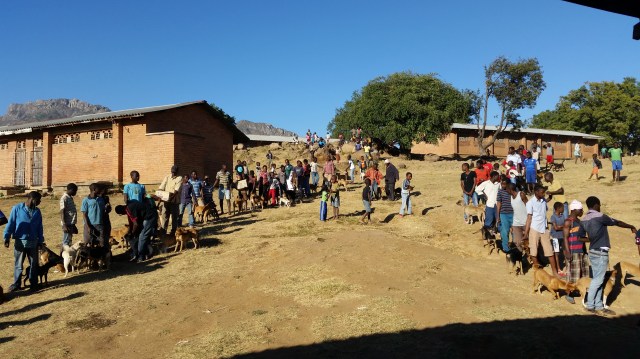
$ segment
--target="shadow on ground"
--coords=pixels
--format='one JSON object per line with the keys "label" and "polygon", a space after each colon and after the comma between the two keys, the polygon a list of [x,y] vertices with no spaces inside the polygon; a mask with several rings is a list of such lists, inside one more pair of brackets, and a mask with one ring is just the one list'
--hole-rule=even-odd
{"label": "shadow on ground", "polygon": [[535,319],[526,319],[470,324],[452,324],[440,327],[383,334],[376,334],[365,336],[269,350],[236,356],[236,358],[309,358],[321,357],[342,358],[426,358],[430,357],[459,358],[499,358],[503,357],[520,358],[636,358],[640,357],[640,314],[609,318],[592,315],[567,316]]}

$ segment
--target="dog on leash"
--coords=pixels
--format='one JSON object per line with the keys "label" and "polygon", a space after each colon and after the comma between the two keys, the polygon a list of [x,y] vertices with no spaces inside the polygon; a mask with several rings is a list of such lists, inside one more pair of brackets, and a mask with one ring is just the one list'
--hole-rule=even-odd
{"label": "dog on leash", "polygon": [[285,197],[283,196],[284,197],[280,197],[279,202],[279,207],[285,206],[287,207],[291,207],[291,201]]}
{"label": "dog on leash", "polygon": [[516,244],[510,241],[509,246],[510,251],[504,255],[505,257],[507,265],[507,270],[509,274],[515,273],[516,276],[524,274],[523,268],[524,254],[518,250]]}
{"label": "dog on leash", "polygon": [[626,288],[625,281],[628,274],[630,274],[634,277],[640,277],[640,265],[635,265],[631,263],[622,261],[614,265],[614,267],[621,276],[620,282],[622,286]]}
{"label": "dog on leash", "polygon": [[[618,271],[615,269],[605,275],[605,286],[603,292],[603,304],[605,309],[610,308],[607,304],[607,298],[614,288]],[[575,289],[579,291],[582,296],[582,304],[586,309],[586,301],[587,293],[591,283],[592,278],[588,277],[581,277],[575,285]]]}
{"label": "dog on leash", "polygon": [[67,277],[69,270],[69,266],[71,266],[72,271],[75,271],[77,263],[76,260],[78,252],[81,248],[86,245],[82,242],[78,242],[70,246],[64,244],[62,254],[63,262],[63,266],[65,273],[64,277]]}
{"label": "dog on leash", "polygon": [[480,223],[484,223],[485,217],[485,205],[480,204],[477,207],[472,205],[463,205],[463,206],[464,213],[466,217],[467,218],[466,223],[470,225],[474,223],[473,216],[477,217]]}
{"label": "dog on leash", "polygon": [[176,243],[175,247],[174,252],[178,252],[182,251],[183,247],[186,248],[186,244],[190,239],[194,244],[194,249],[198,249],[199,239],[199,234],[195,228],[182,227],[178,227],[175,234]]}
{"label": "dog on leash", "polygon": [[534,266],[533,283],[533,290],[534,294],[536,291],[541,295],[541,289],[543,286],[552,293],[554,300],[556,300],[560,297],[559,295],[559,291],[562,290],[569,293],[576,289],[575,284],[562,280],[552,276],[545,271],[541,266]]}
{"label": "dog on leash", "polygon": [[110,244],[113,243],[117,243],[118,248],[129,248],[129,243],[127,239],[128,238],[125,238],[129,231],[129,229],[128,225],[125,225],[125,226],[111,230],[110,237]]}
{"label": "dog on leash", "polygon": [[[48,275],[49,269],[57,265],[63,261],[62,257],[56,254],[43,244],[42,246],[38,251],[39,258],[38,279],[38,284],[48,285]],[[32,267],[28,266],[25,272],[24,285],[26,288],[26,283],[29,278],[29,273]]]}
{"label": "dog on leash", "polygon": [[233,202],[232,207],[233,205],[232,213],[234,214],[238,214],[243,211],[246,207],[247,205],[247,201],[241,196],[234,198]]}

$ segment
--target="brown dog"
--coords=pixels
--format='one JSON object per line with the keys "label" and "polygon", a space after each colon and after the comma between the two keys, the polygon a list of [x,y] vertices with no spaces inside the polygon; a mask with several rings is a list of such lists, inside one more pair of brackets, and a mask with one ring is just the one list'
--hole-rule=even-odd
{"label": "brown dog", "polygon": [[113,243],[117,243],[118,247],[121,248],[128,248],[129,244],[126,238],[124,237],[128,234],[129,230],[129,229],[128,225],[124,225],[123,227],[112,229],[110,235],[110,244]]}
{"label": "brown dog", "polygon": [[186,248],[186,244],[190,239],[194,244],[194,249],[198,249],[199,240],[199,236],[197,231],[195,228],[181,227],[176,230],[175,236],[176,242],[174,252],[182,251],[182,247]]}
{"label": "brown dog", "polygon": [[[617,273],[619,273],[615,268],[613,271],[606,274],[605,277],[605,286],[603,292],[603,300],[604,308],[608,309],[609,307],[607,304],[607,298],[614,288],[616,279]],[[586,295],[588,290],[591,283],[591,278],[587,277],[581,277],[577,282],[574,287],[579,291],[583,298],[582,302],[586,309]]]}
{"label": "brown dog", "polygon": [[485,210],[486,206],[481,204],[480,203],[477,207],[472,205],[463,205],[463,207],[464,213],[467,219],[466,222],[468,224],[473,224],[473,216],[477,217],[480,223],[484,223],[485,215]]}
{"label": "brown dog", "polygon": [[622,286],[626,288],[625,281],[627,274],[630,274],[635,277],[640,277],[640,265],[635,265],[631,263],[622,261],[614,265],[614,267],[621,276],[620,282]]}
{"label": "brown dog", "polygon": [[259,207],[262,211],[264,208],[264,203],[263,198],[257,195],[253,195],[251,198],[250,204],[251,206],[251,210],[253,211]]}
{"label": "brown dog", "polygon": [[554,300],[559,298],[559,291],[562,290],[569,293],[576,289],[575,285],[554,277],[547,273],[544,269],[539,266],[534,266],[533,285],[533,290],[534,294],[536,291],[541,295],[541,290],[542,286],[543,286],[554,295]]}
{"label": "brown dog", "polygon": [[247,201],[242,197],[241,196],[235,198],[232,205],[233,207],[232,213],[234,214],[238,214],[245,209],[247,205]]}
{"label": "brown dog", "polygon": [[209,205],[205,206],[196,206],[193,213],[195,222],[198,223],[202,223],[204,220],[204,213],[208,206]]}

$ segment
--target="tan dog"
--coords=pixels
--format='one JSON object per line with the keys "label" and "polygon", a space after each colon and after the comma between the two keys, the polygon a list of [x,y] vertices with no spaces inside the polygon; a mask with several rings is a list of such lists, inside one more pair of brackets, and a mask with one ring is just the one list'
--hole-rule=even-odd
{"label": "tan dog", "polygon": [[186,244],[190,239],[194,244],[194,249],[198,249],[199,239],[198,231],[194,228],[181,227],[176,230],[175,238],[176,242],[174,252],[182,251],[183,247],[186,248]]}
{"label": "tan dog", "polygon": [[196,206],[194,210],[194,221],[197,223],[202,223],[204,220],[204,213],[207,208],[207,206]]}
{"label": "tan dog", "polygon": [[537,291],[540,295],[542,286],[543,286],[549,291],[553,294],[555,300],[559,298],[559,291],[562,290],[569,293],[576,289],[575,285],[554,277],[549,274],[542,268],[538,266],[534,266],[533,285],[533,290],[534,294]]}
{"label": "tan dog", "polygon": [[[604,308],[607,309],[610,307],[607,304],[607,298],[614,288],[615,284],[616,278],[618,271],[614,269],[613,271],[605,275],[605,286],[603,292],[603,300]],[[586,295],[590,285],[592,279],[588,277],[581,277],[577,282],[574,287],[579,291],[582,296],[582,305],[586,308]]]}
{"label": "tan dog", "polygon": [[337,181],[338,185],[338,189],[340,189],[340,187],[344,187],[345,191],[350,191],[348,187],[347,188],[348,181],[345,179],[341,179]]}
{"label": "tan dog", "polygon": [[630,274],[635,277],[640,277],[640,265],[635,265],[631,263],[622,261],[614,265],[614,267],[621,276],[620,282],[622,286],[626,288],[625,281],[627,274]]}
{"label": "tan dog", "polygon": [[481,224],[484,223],[485,217],[485,205],[479,204],[477,207],[472,205],[463,205],[464,214],[465,214],[467,218],[467,222],[466,223],[470,225],[474,223],[473,221],[473,217],[476,216]]}
{"label": "tan dog", "polygon": [[233,208],[232,213],[234,214],[238,214],[245,209],[247,205],[247,201],[241,197],[236,197],[233,201],[233,205],[232,203]]}
{"label": "tan dog", "polygon": [[159,236],[158,251],[165,254],[168,252],[168,248],[176,245],[177,241],[176,242],[176,237],[174,234],[173,236],[169,234],[161,233]]}
{"label": "tan dog", "polygon": [[279,202],[279,207],[282,207],[283,205],[287,207],[291,207],[291,201],[285,197],[283,196],[284,197],[280,197]]}
{"label": "tan dog", "polygon": [[129,230],[128,224],[124,226],[119,228],[113,229],[111,231],[109,241],[110,239],[110,244],[115,243],[117,244],[119,248],[128,248],[129,244],[126,238],[124,237],[128,234]]}
{"label": "tan dog", "polygon": [[251,206],[251,211],[253,211],[259,207],[262,211],[264,208],[264,203],[263,198],[257,195],[253,195],[251,198],[250,204]]}
{"label": "tan dog", "polygon": [[584,165],[585,164],[588,162],[588,158],[585,157],[581,159],[581,161]]}

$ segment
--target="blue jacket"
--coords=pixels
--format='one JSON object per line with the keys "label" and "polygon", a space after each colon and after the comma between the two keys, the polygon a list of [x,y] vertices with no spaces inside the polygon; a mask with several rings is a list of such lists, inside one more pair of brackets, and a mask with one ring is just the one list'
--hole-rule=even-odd
{"label": "blue jacket", "polygon": [[28,248],[36,248],[38,244],[44,243],[42,217],[40,209],[36,208],[32,211],[32,215],[29,214],[28,209],[24,203],[21,203],[14,206],[11,211],[8,222],[4,231],[4,238],[5,242],[9,242],[12,236],[15,240],[15,246],[17,249]]}

